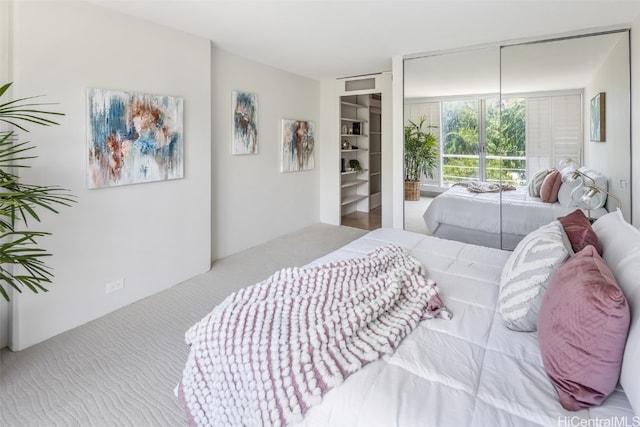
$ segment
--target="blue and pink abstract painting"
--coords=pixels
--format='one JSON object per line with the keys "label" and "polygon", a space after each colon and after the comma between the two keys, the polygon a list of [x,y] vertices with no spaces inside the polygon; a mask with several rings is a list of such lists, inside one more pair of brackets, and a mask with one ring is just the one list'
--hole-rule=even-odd
{"label": "blue and pink abstract painting", "polygon": [[239,91],[232,91],[233,122],[233,131],[232,154],[254,154],[258,153],[257,136],[258,108],[256,94]]}
{"label": "blue and pink abstract painting", "polygon": [[89,188],[99,188],[183,178],[184,161],[183,132],[183,101],[182,97],[161,96],[103,89],[89,88],[87,92],[88,117],[87,130],[88,154],[88,166],[87,171]]}

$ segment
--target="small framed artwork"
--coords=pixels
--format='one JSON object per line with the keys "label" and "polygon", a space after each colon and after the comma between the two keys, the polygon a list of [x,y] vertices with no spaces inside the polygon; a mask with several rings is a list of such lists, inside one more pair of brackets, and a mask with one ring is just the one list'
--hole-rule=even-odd
{"label": "small framed artwork", "polygon": [[604,92],[600,92],[590,100],[590,140],[597,142],[605,142],[606,130],[606,98]]}
{"label": "small framed artwork", "polygon": [[360,135],[361,131],[360,123],[358,122],[354,122],[352,125],[352,130],[354,135]]}
{"label": "small framed artwork", "polygon": [[282,125],[281,148],[282,153],[281,172],[293,172],[314,169],[314,123],[310,121],[298,120],[282,119],[281,127]]}
{"label": "small framed artwork", "polygon": [[258,107],[257,94],[238,91],[232,91],[232,107],[233,121],[232,152],[233,155],[254,154],[258,153],[258,143],[257,139]]}

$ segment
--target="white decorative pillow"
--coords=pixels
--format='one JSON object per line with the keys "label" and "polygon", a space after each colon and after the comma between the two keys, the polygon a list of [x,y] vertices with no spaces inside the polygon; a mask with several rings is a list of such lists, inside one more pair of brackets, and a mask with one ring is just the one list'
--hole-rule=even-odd
{"label": "white decorative pillow", "polygon": [[631,314],[631,324],[623,357],[620,382],[635,412],[640,414],[640,373],[637,363],[640,357],[640,230],[627,222],[618,208],[617,210],[600,217],[593,225],[593,230],[597,235],[603,246],[603,257],[628,301]]}
{"label": "white decorative pillow", "polygon": [[540,189],[545,178],[549,172],[549,169],[543,169],[538,171],[537,171],[529,181],[528,188],[529,195],[535,197],[540,197]]}
{"label": "white decorative pillow", "polygon": [[542,299],[548,283],[553,275],[560,266],[571,254],[570,245],[560,222],[556,220],[528,234],[515,248],[504,267],[501,276],[498,303],[498,310],[506,325],[509,329],[527,332],[537,330],[537,319]]}

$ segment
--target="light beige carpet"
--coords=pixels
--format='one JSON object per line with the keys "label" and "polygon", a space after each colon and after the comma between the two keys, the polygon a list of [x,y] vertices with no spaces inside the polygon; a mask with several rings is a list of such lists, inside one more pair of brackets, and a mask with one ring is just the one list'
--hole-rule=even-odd
{"label": "light beige carpet", "polygon": [[423,218],[423,215],[429,205],[433,199],[432,197],[426,197],[422,196],[419,201],[404,201],[405,228],[406,230],[425,234],[429,234]]}
{"label": "light beige carpet", "polygon": [[186,417],[172,392],[180,378],[188,350],[183,338],[186,330],[235,290],[264,279],[281,268],[305,264],[363,235],[366,231],[352,228],[318,224],[217,261],[209,272],[20,352],[0,350],[0,426],[83,426],[177,427],[186,425]]}

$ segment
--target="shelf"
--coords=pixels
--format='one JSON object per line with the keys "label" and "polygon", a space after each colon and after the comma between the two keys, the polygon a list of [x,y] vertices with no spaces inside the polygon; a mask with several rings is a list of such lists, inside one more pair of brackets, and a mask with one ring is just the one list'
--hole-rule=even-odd
{"label": "shelf", "polygon": [[344,121],[349,122],[353,122],[368,123],[368,120],[364,119],[358,119],[348,118],[342,117],[341,120]]}
{"label": "shelf", "polygon": [[[340,111],[339,146],[343,167],[348,167],[349,160],[357,158],[364,169],[358,174],[353,170],[349,169],[340,173],[341,214],[345,215],[353,212],[370,210],[371,199],[369,193],[373,191],[380,191],[381,181],[381,173],[377,175],[372,182],[369,171],[380,171],[381,153],[381,116],[371,112],[370,103],[371,97],[368,93],[358,95],[343,95],[339,101]],[[352,132],[354,127],[358,134],[342,132],[344,131]],[[358,147],[357,149],[349,148],[353,146]],[[373,182],[374,187],[370,188]],[[369,131],[374,129],[374,133]]]}
{"label": "shelf", "polygon": [[372,172],[370,175],[371,177],[379,175],[381,175],[381,172]]}
{"label": "shelf", "polygon": [[368,108],[368,106],[366,105],[353,103],[345,101],[341,101],[341,104],[347,106],[358,108]]}
{"label": "shelf", "polygon": [[[355,171],[353,170],[347,170],[349,171],[341,172],[341,175],[346,175],[355,174]],[[367,169],[362,169],[364,170],[360,174],[365,173],[369,170]]]}
{"label": "shelf", "polygon": [[344,189],[360,185],[360,184],[364,184],[368,182],[367,180],[357,179],[356,179],[341,184],[341,188]]}
{"label": "shelf", "polygon": [[355,195],[353,196],[348,196],[342,199],[341,204],[343,206],[360,201],[365,199],[369,196],[365,195]]}

